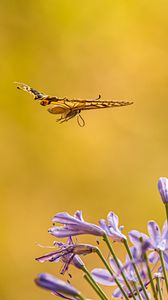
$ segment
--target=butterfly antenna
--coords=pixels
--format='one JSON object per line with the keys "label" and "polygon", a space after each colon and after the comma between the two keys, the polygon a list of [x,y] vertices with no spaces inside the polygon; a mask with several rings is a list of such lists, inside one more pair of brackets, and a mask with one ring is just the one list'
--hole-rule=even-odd
{"label": "butterfly antenna", "polygon": [[101,97],[100,93],[99,96],[95,99],[98,100],[101,98]]}

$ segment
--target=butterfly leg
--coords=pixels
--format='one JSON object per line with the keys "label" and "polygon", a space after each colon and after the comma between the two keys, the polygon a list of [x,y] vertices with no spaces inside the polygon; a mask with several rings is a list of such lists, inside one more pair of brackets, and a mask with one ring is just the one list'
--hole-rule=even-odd
{"label": "butterfly leg", "polygon": [[77,122],[80,127],[84,127],[85,125],[85,121],[80,114],[80,112],[77,116]]}
{"label": "butterfly leg", "polygon": [[67,113],[62,115],[60,119],[60,123],[62,123],[66,121],[68,121],[74,117],[78,114],[80,113],[77,111],[73,111],[69,110]]}
{"label": "butterfly leg", "polygon": [[66,104],[66,107],[64,103],[58,103],[52,106],[53,107],[48,108],[48,111],[53,114],[58,114],[62,116],[58,119],[57,118],[56,122],[64,123],[62,122],[68,121],[74,117],[77,116],[77,121],[79,125],[79,126],[83,127],[85,124],[84,120],[83,119],[80,114],[81,110],[79,109],[69,109]]}
{"label": "butterfly leg", "polygon": [[56,122],[60,122],[60,124],[63,119],[62,114],[61,117],[57,119],[56,118]]}
{"label": "butterfly leg", "polygon": [[62,123],[66,121],[68,121],[74,117],[77,116],[77,122],[80,127],[84,127],[85,126],[85,122],[81,115],[80,114],[81,110],[78,110],[74,111],[70,111],[62,116],[61,117],[59,120],[61,124]]}

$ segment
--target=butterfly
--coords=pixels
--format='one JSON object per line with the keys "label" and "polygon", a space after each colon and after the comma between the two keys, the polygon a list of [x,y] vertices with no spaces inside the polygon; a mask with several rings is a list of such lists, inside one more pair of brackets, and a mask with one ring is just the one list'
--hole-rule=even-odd
{"label": "butterfly", "polygon": [[98,109],[109,108],[125,106],[133,104],[133,102],[125,101],[103,100],[99,100],[101,99],[101,95],[96,99],[92,100],[86,99],[68,99],[67,97],[61,98],[60,98],[56,96],[50,96],[38,91],[23,83],[14,82],[17,84],[17,88],[21,90],[25,91],[33,95],[35,100],[38,100],[42,106],[49,106],[48,111],[49,112],[53,114],[60,115],[60,117],[56,121],[60,123],[62,123],[66,121],[68,121],[76,116],[77,116],[77,121],[79,125],[79,126],[83,127],[85,124],[85,122],[81,115],[81,111],[85,110]]}

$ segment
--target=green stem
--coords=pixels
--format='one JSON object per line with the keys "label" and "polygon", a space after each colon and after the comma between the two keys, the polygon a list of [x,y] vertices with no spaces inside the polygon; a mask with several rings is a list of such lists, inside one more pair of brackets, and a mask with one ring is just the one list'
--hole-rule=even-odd
{"label": "green stem", "polygon": [[168,291],[168,280],[167,276],[164,262],[163,257],[162,251],[160,249],[159,254],[160,258],[163,272],[166,285],[167,293]]}
{"label": "green stem", "polygon": [[168,221],[168,203],[166,201],[165,206],[166,211],[167,223]]}
{"label": "green stem", "polygon": [[89,284],[98,295],[100,296],[95,286],[88,276],[85,274],[84,273],[84,278]]}
{"label": "green stem", "polygon": [[86,298],[85,298],[80,294],[79,293],[78,298],[81,300],[86,300]]}
{"label": "green stem", "polygon": [[140,294],[139,290],[135,282],[134,281],[133,285],[140,300],[143,300],[141,295]]}
{"label": "green stem", "polygon": [[97,284],[95,280],[93,278],[90,273],[86,268],[84,265],[82,268],[83,272],[87,275],[83,277],[89,282],[92,287],[102,300],[108,300],[107,296],[106,296],[102,290]]}
{"label": "green stem", "polygon": [[156,279],[158,290],[159,295],[160,299],[161,300],[163,300],[161,288],[160,283],[160,278],[158,277],[156,277]]}
{"label": "green stem", "polygon": [[132,264],[134,268],[135,272],[141,286],[146,298],[146,300],[150,300],[145,287],[141,278],[138,270],[135,263],[134,263],[132,255],[128,245],[127,240],[124,240],[124,244],[130,259],[132,262]]}
{"label": "green stem", "polygon": [[134,300],[136,300],[136,298],[133,291],[132,290],[132,289],[126,277],[124,272],[121,269],[121,267],[117,257],[115,253],[109,240],[107,235],[104,235],[103,238],[107,245],[110,251],[111,255],[112,255],[115,262],[117,266],[121,272],[121,276],[122,276],[128,289],[132,296]]}
{"label": "green stem", "polygon": [[110,266],[105,259],[102,254],[100,250],[99,249],[98,247],[96,252],[102,261],[106,268],[109,272],[114,280],[121,291],[126,300],[129,300],[129,298],[125,292],[119,281],[117,279],[113,273],[113,271],[112,271]]}
{"label": "green stem", "polygon": [[144,255],[145,262],[147,267],[148,275],[150,280],[151,288],[152,286],[153,295],[156,300],[159,300],[157,294],[157,292],[155,288],[154,282],[151,271],[149,266],[148,259],[146,253]]}

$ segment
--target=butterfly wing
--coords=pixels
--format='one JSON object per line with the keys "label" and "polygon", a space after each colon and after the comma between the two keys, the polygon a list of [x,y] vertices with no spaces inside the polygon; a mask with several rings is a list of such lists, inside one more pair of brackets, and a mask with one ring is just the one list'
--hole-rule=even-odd
{"label": "butterfly wing", "polygon": [[65,100],[63,101],[59,101],[54,104],[54,100],[52,103],[52,104],[57,105],[63,105],[65,109],[68,109],[72,111],[76,111],[87,110],[96,109],[109,108],[125,106],[130,105],[134,102],[122,101],[110,101],[106,100],[104,101],[96,100],[90,101],[92,100]]}
{"label": "butterfly wing", "polygon": [[44,98],[48,95],[43,94],[43,93],[38,91],[23,83],[15,82],[17,84],[17,88],[24,91],[29,93],[34,96],[35,101],[36,100],[39,100]]}

